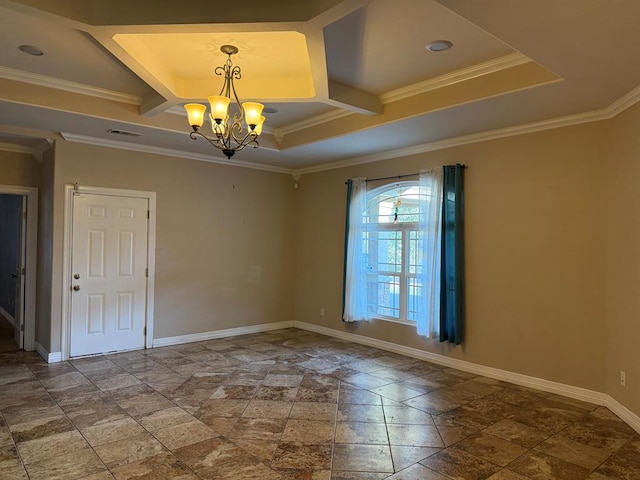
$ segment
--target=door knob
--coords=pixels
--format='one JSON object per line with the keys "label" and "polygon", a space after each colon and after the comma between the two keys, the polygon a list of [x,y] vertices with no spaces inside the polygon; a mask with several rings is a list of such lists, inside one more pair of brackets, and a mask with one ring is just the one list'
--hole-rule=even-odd
{"label": "door knob", "polygon": [[73,278],[76,279],[80,279],[80,275],[77,273],[75,274],[74,274]]}
{"label": "door knob", "polygon": [[78,285],[74,285],[73,288],[74,291],[78,291],[80,290],[80,286]]}

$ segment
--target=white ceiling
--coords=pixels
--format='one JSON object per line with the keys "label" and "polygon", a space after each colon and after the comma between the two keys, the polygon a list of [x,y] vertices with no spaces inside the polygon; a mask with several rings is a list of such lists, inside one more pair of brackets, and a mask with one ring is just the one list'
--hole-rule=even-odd
{"label": "white ceiling", "polygon": [[[176,71],[186,78],[211,71],[210,94],[217,94],[222,84],[212,69],[224,61],[218,45],[233,42],[241,49],[233,61],[243,69],[244,78],[236,83],[240,99],[256,99],[279,112],[268,115],[259,148],[240,151],[230,163],[282,171],[311,171],[347,163],[370,161],[480,138],[488,132],[518,132],[530,125],[553,125],[602,117],[623,97],[626,106],[636,101],[640,80],[639,1],[635,0],[537,0],[533,2],[506,0],[328,0],[313,2],[275,0],[251,9],[211,2],[194,8],[172,0],[86,0],[81,4],[61,0],[0,0],[0,149],[9,145],[43,145],[36,139],[63,136],[69,140],[110,145],[227,163],[225,158],[202,140],[191,141],[182,103],[205,100],[200,94],[191,95],[188,88],[172,90],[167,72]],[[314,93],[308,98],[280,93],[260,99],[255,81],[282,87],[300,70],[300,62],[309,62]],[[272,51],[267,38],[283,32],[303,34],[307,57],[300,59],[280,44]],[[133,39],[159,37],[164,43],[144,46],[155,55],[134,55],[113,39],[117,35],[130,35]],[[444,38],[454,43],[454,48],[437,54],[424,49],[427,43]],[[17,46],[34,44],[46,53],[39,57],[23,54]],[[136,138],[112,135],[110,128],[140,133]],[[274,79],[274,70],[286,74]]]}

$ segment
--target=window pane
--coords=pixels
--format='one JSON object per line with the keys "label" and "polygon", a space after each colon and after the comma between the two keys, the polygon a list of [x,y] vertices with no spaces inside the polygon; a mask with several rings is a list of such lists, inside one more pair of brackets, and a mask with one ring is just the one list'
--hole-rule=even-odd
{"label": "window pane", "polygon": [[408,280],[408,292],[407,315],[407,320],[417,321],[417,316],[419,309],[418,307],[419,303],[423,301],[422,297],[423,293],[423,289],[422,285],[417,278],[410,277]]}
{"label": "window pane", "polygon": [[399,276],[395,275],[371,275],[368,291],[368,297],[369,311],[374,314],[384,315],[390,317],[399,318],[400,312],[399,303],[400,287]]}
{"label": "window pane", "polygon": [[417,182],[402,182],[402,185],[398,185],[392,188],[388,188],[371,198],[368,203],[368,210],[366,222],[376,224],[402,223],[419,221],[419,201],[421,196],[420,189]]}
{"label": "window pane", "polygon": [[409,257],[408,274],[421,274],[423,266],[423,243],[424,233],[414,230],[409,232]]}
{"label": "window pane", "polygon": [[376,232],[369,232],[367,236],[368,238],[366,247],[368,256],[367,260],[368,268],[375,271],[399,273],[402,267],[402,231],[378,231]]}

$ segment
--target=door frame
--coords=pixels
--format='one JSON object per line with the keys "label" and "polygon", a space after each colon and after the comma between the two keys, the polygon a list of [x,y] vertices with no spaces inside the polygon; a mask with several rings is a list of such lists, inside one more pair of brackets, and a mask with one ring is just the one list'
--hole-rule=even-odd
{"label": "door frame", "polygon": [[25,196],[27,200],[27,216],[25,276],[24,309],[24,327],[23,348],[27,351],[34,351],[35,345],[36,291],[37,259],[38,194],[38,187],[33,187],[6,185],[0,185],[0,194],[10,194],[14,195]]}
{"label": "door frame", "polygon": [[148,199],[149,213],[147,248],[147,255],[148,275],[147,280],[145,322],[146,329],[145,348],[153,347],[155,259],[156,223],[156,193],[148,191],[130,190],[101,187],[81,186],[77,184],[65,184],[63,257],[62,280],[62,310],[61,333],[61,355],[63,361],[70,359],[71,296],[72,281],[71,276],[72,267],[71,262],[72,258],[73,220],[73,200],[74,194],[86,194],[141,198]]}

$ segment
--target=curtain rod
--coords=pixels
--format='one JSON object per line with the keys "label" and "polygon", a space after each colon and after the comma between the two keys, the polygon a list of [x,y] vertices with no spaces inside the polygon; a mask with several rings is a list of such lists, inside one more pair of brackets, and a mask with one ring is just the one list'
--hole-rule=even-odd
{"label": "curtain rod", "polygon": [[[383,177],[368,179],[365,180],[366,182],[375,181],[394,179],[398,179],[412,176],[416,176],[420,174],[419,172],[417,173],[413,173],[401,175],[393,176]],[[468,165],[462,165],[463,168],[466,169]],[[347,182],[344,183],[347,184]]]}

